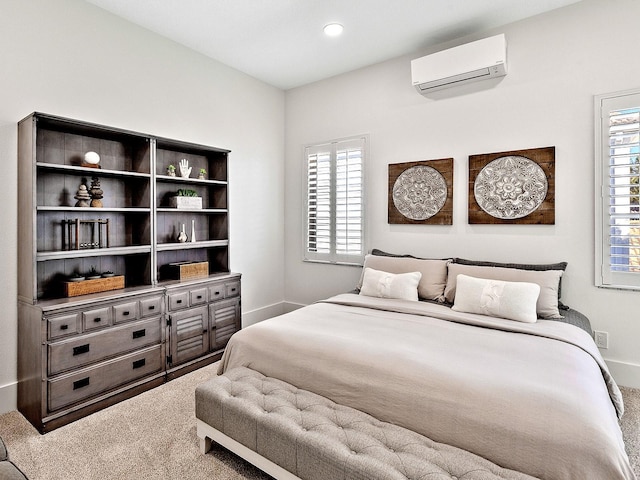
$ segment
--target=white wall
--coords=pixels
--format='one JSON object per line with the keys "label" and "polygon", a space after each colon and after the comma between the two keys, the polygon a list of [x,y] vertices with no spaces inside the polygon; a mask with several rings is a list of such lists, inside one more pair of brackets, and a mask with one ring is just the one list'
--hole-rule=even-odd
{"label": "white wall", "polygon": [[[631,51],[637,43],[637,20],[640,16],[640,2],[633,0],[586,0],[568,7],[428,50],[286,92],[286,277],[286,299],[292,307],[352,289],[361,271],[357,268],[302,263],[303,144],[369,132],[371,144],[367,173],[366,211],[369,224],[369,247],[430,257],[456,256],[497,261],[530,262],[570,262],[563,283],[563,301],[589,316],[595,329],[610,332],[610,349],[602,351],[619,383],[640,388],[640,309],[640,293],[598,289],[594,285],[594,180],[593,95],[640,87],[640,65]],[[467,225],[468,155],[548,146],[556,146],[556,224],[552,226]],[[387,164],[437,158],[454,157],[454,222],[452,226],[388,225],[387,220]],[[423,98],[411,87],[410,60],[435,51],[501,32],[507,35],[509,74],[503,79],[443,93],[437,100]]]}
{"label": "white wall", "polygon": [[0,267],[4,280],[0,293],[3,313],[0,317],[0,413],[15,409],[17,328],[16,288],[17,224],[17,122],[33,111],[38,111],[142,132],[230,149],[231,269],[243,274],[243,319],[250,324],[278,310],[284,296],[283,264],[284,96],[283,92],[116,17],[92,5],[79,0],[3,0],[0,21],[0,159],[2,194],[0,213]]}

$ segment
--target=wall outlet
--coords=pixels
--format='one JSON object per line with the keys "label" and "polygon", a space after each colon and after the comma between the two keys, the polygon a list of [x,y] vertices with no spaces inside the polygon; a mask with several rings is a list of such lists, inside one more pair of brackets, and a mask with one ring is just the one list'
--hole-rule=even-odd
{"label": "wall outlet", "polygon": [[594,331],[594,339],[596,344],[599,348],[606,349],[608,348],[609,339],[608,336],[608,332],[600,331]]}

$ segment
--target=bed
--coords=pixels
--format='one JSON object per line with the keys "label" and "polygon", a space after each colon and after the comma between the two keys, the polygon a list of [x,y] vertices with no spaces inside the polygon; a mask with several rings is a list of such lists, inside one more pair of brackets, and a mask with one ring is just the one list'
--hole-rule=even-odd
{"label": "bed", "polygon": [[356,293],[341,294],[236,332],[228,344],[219,367],[220,374],[235,367],[246,367],[371,415],[377,419],[407,428],[436,441],[472,452],[500,466],[546,480],[634,479],[625,450],[617,419],[624,413],[621,394],[591,337],[587,319],[559,303],[560,281],[566,264],[539,266],[491,264],[369,255]]}

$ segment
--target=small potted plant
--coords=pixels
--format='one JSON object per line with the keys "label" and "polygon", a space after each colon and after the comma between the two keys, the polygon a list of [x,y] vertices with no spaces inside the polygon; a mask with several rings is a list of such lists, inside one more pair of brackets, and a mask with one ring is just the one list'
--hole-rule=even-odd
{"label": "small potted plant", "polygon": [[104,278],[109,278],[114,276],[115,275],[113,271],[108,270],[104,272],[103,271],[102,276]]}
{"label": "small potted plant", "polygon": [[176,168],[174,165],[170,164],[167,168],[167,175],[170,176],[175,177],[176,175]]}
{"label": "small potted plant", "polygon": [[171,207],[179,209],[202,209],[202,199],[195,190],[187,189],[179,189],[175,195],[170,197],[169,199]]}
{"label": "small potted plant", "polygon": [[206,179],[206,175],[207,173],[206,169],[202,168],[199,171],[198,179],[203,180],[205,180]]}
{"label": "small potted plant", "polygon": [[87,279],[91,280],[101,278],[101,274],[97,271],[95,266],[91,266],[91,270],[86,274]]}

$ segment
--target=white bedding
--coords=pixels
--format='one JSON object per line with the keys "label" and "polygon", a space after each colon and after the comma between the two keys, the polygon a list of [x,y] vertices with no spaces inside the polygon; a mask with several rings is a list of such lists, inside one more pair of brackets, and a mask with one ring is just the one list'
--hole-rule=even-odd
{"label": "white bedding", "polygon": [[621,395],[594,343],[587,333],[573,325],[543,320],[530,324],[453,311],[447,307],[428,303],[384,299],[343,294],[276,318],[261,322],[236,333],[225,350],[219,373],[235,366],[245,366],[365,412],[378,418],[416,431],[434,440],[468,450],[502,466],[548,480],[603,480],[634,479],[625,451],[617,418],[623,411]]}

